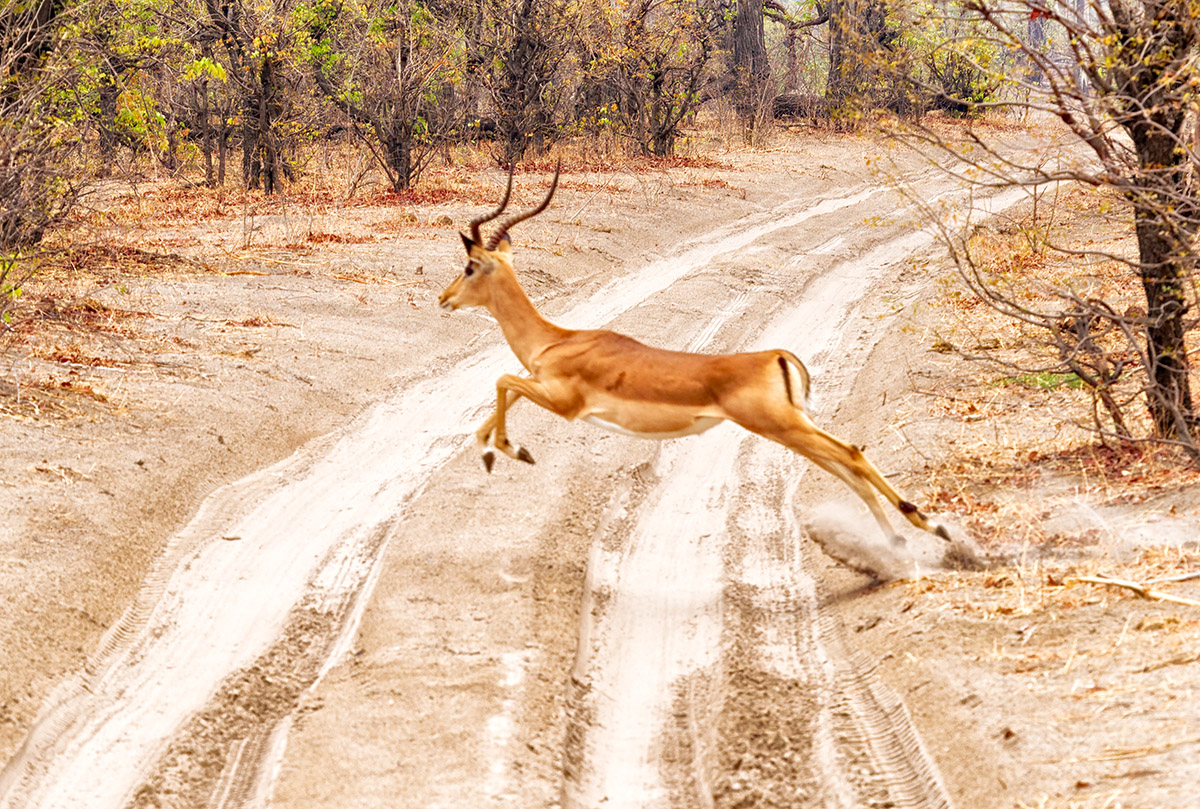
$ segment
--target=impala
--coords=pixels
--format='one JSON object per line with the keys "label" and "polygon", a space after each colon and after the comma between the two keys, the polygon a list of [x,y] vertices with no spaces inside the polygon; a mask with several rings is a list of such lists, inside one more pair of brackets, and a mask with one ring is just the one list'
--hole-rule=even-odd
{"label": "impala", "polygon": [[698,434],[726,419],[795,451],[845,482],[866,504],[887,536],[901,542],[874,493],[878,491],[915,526],[949,541],[949,534],[901,496],[858,449],[817,428],[804,410],[811,382],[806,368],[795,355],[785,350],[716,355],[679,352],[647,346],[628,336],[605,330],[569,330],[543,318],[522,288],[514,272],[509,229],[546,209],[558,186],[557,170],[549,191],[537,207],[503,221],[485,245],[479,227],[497,218],[507,207],[514,180],[510,171],[504,196],[495,210],[470,222],[470,236],[461,234],[468,256],[466,268],[440,295],[439,304],[450,312],[461,307],[485,307],[494,318],[529,377],[506,374],[497,379],[497,408],[475,433],[485,466],[490,473],[496,457],[488,444],[508,456],[532,464],[530,452],[509,442],[506,420],[508,410],[522,397],[569,420],[581,419],[619,433],[658,440]]}

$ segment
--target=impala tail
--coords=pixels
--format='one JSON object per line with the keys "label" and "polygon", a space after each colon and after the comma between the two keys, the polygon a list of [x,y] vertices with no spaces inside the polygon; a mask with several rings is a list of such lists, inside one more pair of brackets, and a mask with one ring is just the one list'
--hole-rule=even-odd
{"label": "impala tail", "polygon": [[788,399],[794,405],[807,410],[811,397],[811,380],[807,369],[801,361],[792,353],[780,350],[778,358],[778,362],[782,372]]}

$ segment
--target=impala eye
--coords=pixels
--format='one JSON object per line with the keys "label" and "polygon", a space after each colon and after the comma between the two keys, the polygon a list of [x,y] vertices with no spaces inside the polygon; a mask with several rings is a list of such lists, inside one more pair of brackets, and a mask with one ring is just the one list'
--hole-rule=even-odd
{"label": "impala eye", "polygon": [[474,273],[474,267],[469,265],[464,269],[464,275],[468,277],[472,276]]}

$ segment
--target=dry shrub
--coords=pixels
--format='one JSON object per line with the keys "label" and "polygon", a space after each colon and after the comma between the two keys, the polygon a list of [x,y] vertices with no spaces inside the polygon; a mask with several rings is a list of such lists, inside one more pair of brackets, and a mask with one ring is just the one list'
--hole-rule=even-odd
{"label": "dry shrub", "polygon": [[[1068,553],[1096,542],[1095,532],[1078,526],[1068,529],[1050,518],[1074,507],[1081,495],[1098,509],[1145,505],[1165,511],[1194,510],[1196,504],[1170,502],[1183,487],[1200,485],[1200,469],[1183,447],[1131,438],[1150,434],[1152,426],[1137,375],[1140,358],[1127,333],[1093,326],[1086,335],[1095,353],[1081,359],[1123,369],[1107,392],[1119,410],[1127,436],[1122,437],[1099,393],[1064,365],[1060,346],[1048,338],[1043,323],[1015,318],[965,289],[954,279],[945,279],[934,305],[939,313],[937,336],[930,349],[974,360],[957,364],[953,376],[942,379],[927,401],[929,416],[960,425],[955,434],[954,459],[928,469],[930,508],[958,515],[985,549],[1025,546]],[[1053,312],[1065,306],[1064,289],[1083,300],[1105,300],[1112,309],[1136,318],[1144,296],[1136,272],[1114,257],[1136,251],[1126,212],[1111,192],[1072,187],[1055,203],[1010,220],[974,230],[970,243],[977,282],[1001,293],[1016,305],[1031,310]]]}
{"label": "dry shrub", "polygon": [[[1059,425],[1073,427],[1072,442],[1100,440],[1104,444],[1131,446],[1148,440],[1154,432],[1146,402],[1144,291],[1136,271],[1119,256],[1137,255],[1126,208],[1115,192],[1074,187],[1057,200],[1017,219],[977,228],[962,248],[969,291],[958,286],[945,290],[940,304],[951,311],[949,327],[936,348],[987,361],[991,365],[990,385],[1023,387],[1033,392],[1057,391],[1064,416]],[[1189,334],[1189,351],[1194,354],[1200,347],[1195,330]],[[1193,370],[1193,385],[1200,387],[1200,376]]]}

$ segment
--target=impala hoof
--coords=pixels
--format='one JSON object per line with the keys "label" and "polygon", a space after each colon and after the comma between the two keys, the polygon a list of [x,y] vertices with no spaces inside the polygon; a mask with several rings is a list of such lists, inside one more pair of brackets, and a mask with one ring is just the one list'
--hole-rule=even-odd
{"label": "impala hoof", "polygon": [[936,525],[934,532],[936,536],[937,536],[943,540],[948,542],[952,541],[948,531],[943,525]]}
{"label": "impala hoof", "polygon": [[532,465],[536,463],[530,453],[523,447],[519,447],[517,454],[517,459]]}
{"label": "impala hoof", "polygon": [[495,456],[493,452],[489,450],[489,451],[483,453],[482,458],[483,463],[488,473],[491,473],[495,460]]}

